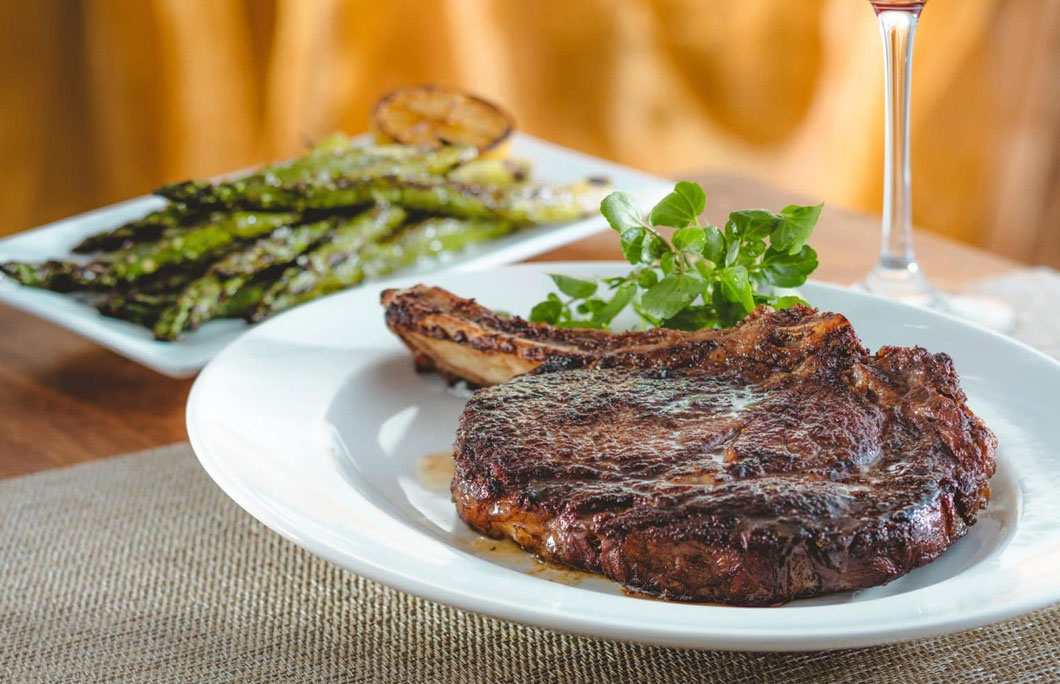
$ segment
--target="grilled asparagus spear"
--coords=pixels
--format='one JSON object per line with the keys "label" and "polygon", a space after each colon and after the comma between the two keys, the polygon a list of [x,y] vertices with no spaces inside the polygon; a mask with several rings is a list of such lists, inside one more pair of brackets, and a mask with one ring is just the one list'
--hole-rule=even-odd
{"label": "grilled asparagus spear", "polygon": [[412,209],[467,218],[488,218],[519,223],[554,223],[575,220],[591,214],[596,210],[607,189],[605,185],[591,180],[561,186],[515,185],[478,185],[455,182],[438,176],[419,175],[415,176],[388,176],[366,180],[342,178],[336,180],[308,181],[292,185],[273,186],[266,195],[244,196],[242,202],[248,208],[279,211],[329,210],[377,202],[403,206]]}
{"label": "grilled asparagus spear", "polygon": [[[154,326],[154,333],[157,339],[171,340],[213,318],[228,315],[240,315],[251,303],[246,299],[250,292],[247,286],[261,273],[275,266],[290,263],[340,225],[342,221],[330,219],[307,224],[282,228],[244,248],[229,254],[213,265],[206,274],[187,285],[159,317]],[[233,301],[234,295],[248,289],[238,301]],[[262,291],[260,284],[255,283],[258,291]]]}
{"label": "grilled asparagus spear", "polygon": [[101,277],[106,268],[99,264],[89,267],[69,261],[50,260],[43,262],[7,262],[0,265],[0,271],[23,285],[60,292],[68,292],[85,289],[98,289],[104,286]]}
{"label": "grilled asparagus spear", "polygon": [[153,212],[141,218],[124,224],[112,230],[89,236],[76,245],[71,251],[82,254],[101,251],[108,252],[114,251],[138,242],[152,241],[162,237],[165,232],[177,229],[181,226],[192,222],[196,213],[179,204],[174,204]]}
{"label": "grilled asparagus spear", "polygon": [[375,208],[363,215],[361,220],[336,230],[329,241],[310,252],[296,264],[286,269],[275,282],[263,294],[259,303],[246,315],[250,320],[257,321],[302,302],[352,285],[361,280],[356,255],[367,246],[383,239],[406,220],[407,213],[399,207]]}
{"label": "grilled asparagus spear", "polygon": [[204,223],[158,242],[139,245],[115,255],[104,278],[107,282],[128,283],[156,272],[163,267],[178,264],[194,264],[221,254],[235,241],[257,238],[278,228],[297,222],[299,215],[290,213],[232,212],[227,214],[215,213]]}
{"label": "grilled asparagus spear", "polygon": [[[435,149],[393,145],[356,148],[338,153],[312,153],[288,162],[276,165],[245,177],[219,183],[191,181],[162,187],[156,192],[172,201],[194,206],[262,208],[282,207],[289,202],[288,195],[304,184],[328,184],[338,179],[365,181],[386,176],[429,175],[443,174],[474,157],[476,150],[470,146],[454,146]],[[370,197],[357,204],[369,202]]]}
{"label": "grilled asparagus spear", "polygon": [[154,325],[163,312],[175,303],[181,291],[203,274],[204,265],[200,264],[193,266],[181,266],[168,268],[139,280],[132,287],[112,288],[95,292],[85,292],[84,300],[92,305],[105,315],[130,321],[149,328]]}
{"label": "grilled asparagus spear", "polygon": [[388,240],[369,243],[358,249],[325,255],[321,253],[315,254],[316,262],[304,267],[292,267],[266,292],[259,305],[250,311],[248,319],[258,321],[299,304],[357,284],[367,278],[380,277],[425,258],[448,252],[458,251],[471,244],[491,239],[512,231],[513,223],[490,220],[468,220],[449,218],[432,218],[403,229]]}
{"label": "grilled asparagus spear", "polygon": [[363,278],[376,278],[388,275],[398,269],[413,265],[422,260],[458,252],[474,244],[490,240],[513,232],[517,226],[510,222],[485,219],[461,219],[446,217],[434,217],[410,226],[389,240],[369,246],[358,255]]}
{"label": "grilled asparagus spear", "polygon": [[318,242],[334,229],[353,220],[349,218],[333,218],[290,227],[282,227],[266,237],[258,240],[247,247],[231,253],[216,263],[210,271],[223,278],[252,275],[272,266],[285,264],[290,262]]}
{"label": "grilled asparagus spear", "polygon": [[153,326],[161,314],[175,301],[176,297],[175,293],[149,293],[132,291],[134,292],[114,292],[95,305],[103,315],[128,321],[149,328]]}
{"label": "grilled asparagus spear", "polygon": [[0,264],[0,270],[24,285],[64,292],[76,290],[98,290],[137,282],[167,268],[181,266],[185,271],[193,274],[203,262],[224,253],[235,241],[255,238],[281,226],[293,224],[299,219],[297,214],[287,213],[234,212],[229,214],[216,213],[203,223],[157,241],[140,244],[105,256],[86,265],[70,261],[53,260],[37,263],[13,262]]}

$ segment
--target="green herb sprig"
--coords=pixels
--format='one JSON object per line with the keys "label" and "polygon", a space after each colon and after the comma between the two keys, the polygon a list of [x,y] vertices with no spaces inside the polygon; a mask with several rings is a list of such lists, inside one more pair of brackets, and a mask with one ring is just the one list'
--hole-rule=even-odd
{"label": "green herb sprig", "polygon": [[[619,235],[624,256],[634,267],[626,276],[587,279],[558,274],[550,275],[560,293],[551,293],[531,310],[530,320],[565,327],[607,328],[620,312],[631,306],[641,320],[650,326],[686,330],[734,326],[758,306],[766,303],[779,310],[804,302],[800,297],[777,293],[777,289],[801,286],[818,265],[817,253],[806,244],[824,206],[787,206],[778,213],[757,209],[732,212],[722,229],[699,222],[706,205],[706,193],[697,183],[681,182],[645,216],[637,207],[631,195],[613,191],[601,202],[601,213]],[[659,230],[663,226],[675,229],[669,242]]]}

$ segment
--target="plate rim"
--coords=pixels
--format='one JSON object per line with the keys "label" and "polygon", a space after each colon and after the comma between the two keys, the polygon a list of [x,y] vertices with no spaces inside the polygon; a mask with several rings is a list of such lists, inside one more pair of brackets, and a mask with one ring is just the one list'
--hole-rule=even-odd
{"label": "plate rim", "polygon": [[[189,394],[186,418],[190,442],[197,458],[210,476],[230,498],[258,521],[287,539],[338,566],[395,589],[438,603],[500,619],[556,631],[622,641],[672,647],[707,649],[793,651],[800,650],[826,650],[886,644],[964,631],[1014,617],[1054,603],[1060,598],[1060,584],[1049,594],[1043,592],[998,606],[955,615],[947,613],[926,616],[914,625],[900,623],[882,628],[865,625],[838,636],[832,628],[817,631],[810,625],[797,633],[721,632],[720,625],[709,635],[665,628],[628,634],[627,625],[614,625],[588,615],[579,616],[533,609],[481,595],[469,596],[364,558],[345,555],[328,545],[301,533],[296,526],[276,517],[254,493],[249,491],[213,457],[196,425],[196,412],[215,372],[228,354],[237,351],[239,341],[279,321],[288,314],[283,314],[255,328],[248,329],[211,361],[196,380]],[[527,270],[540,272],[571,267],[612,268],[629,265],[618,261],[569,261],[520,263],[486,270]],[[929,312],[959,325],[975,329],[1048,363],[1060,372],[1060,362],[1022,342],[940,312]],[[886,302],[890,305],[911,308],[867,293],[851,293],[848,288],[828,283],[813,282],[814,286]],[[306,305],[310,307],[324,307],[329,297]],[[748,608],[709,605],[705,607],[741,610],[753,610]],[[411,280],[406,277],[391,279],[391,284]],[[407,523],[394,521],[411,529]]]}

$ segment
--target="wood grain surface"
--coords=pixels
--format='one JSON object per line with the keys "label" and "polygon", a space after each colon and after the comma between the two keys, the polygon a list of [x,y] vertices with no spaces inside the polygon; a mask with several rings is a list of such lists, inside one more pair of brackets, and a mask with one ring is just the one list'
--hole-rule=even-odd
{"label": "wood grain surface", "polygon": [[[187,440],[183,409],[192,380],[175,380],[154,373],[67,331],[0,304],[0,477],[8,477]],[[821,261],[815,279],[844,284],[856,281],[874,264],[879,247],[879,218],[826,206],[812,241]],[[927,275],[940,286],[956,290],[977,279],[1000,275],[1021,266],[1015,262],[931,235],[917,235],[917,251]],[[762,207],[777,210],[790,203],[806,203],[806,199],[756,181],[714,173],[699,178],[708,193],[707,217],[717,224],[734,208]],[[537,257],[533,261],[602,260],[622,258],[616,237],[607,231]]]}

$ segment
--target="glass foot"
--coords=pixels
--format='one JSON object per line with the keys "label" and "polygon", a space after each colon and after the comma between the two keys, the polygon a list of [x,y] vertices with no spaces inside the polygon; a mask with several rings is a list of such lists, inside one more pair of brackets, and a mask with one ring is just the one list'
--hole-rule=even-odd
{"label": "glass foot", "polygon": [[904,267],[892,268],[879,263],[863,281],[853,285],[853,289],[889,298],[910,305],[935,310],[1001,333],[1009,333],[1015,325],[1015,312],[1006,302],[999,298],[987,295],[952,294],[940,292],[924,277],[917,264],[913,263]]}
{"label": "glass foot", "polygon": [[879,262],[859,285],[864,291],[915,306],[927,308],[940,309],[945,308],[945,302],[938,292],[923,275],[917,263],[913,263],[897,266],[890,266]]}

